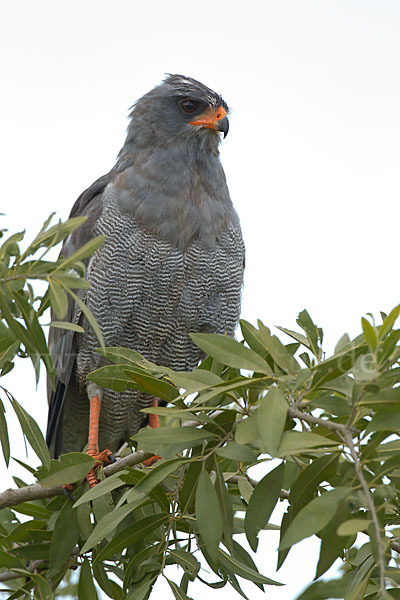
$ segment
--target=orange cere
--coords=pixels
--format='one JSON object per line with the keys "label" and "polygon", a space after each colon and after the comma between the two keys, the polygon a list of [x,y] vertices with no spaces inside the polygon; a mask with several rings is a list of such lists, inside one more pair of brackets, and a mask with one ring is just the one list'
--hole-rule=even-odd
{"label": "orange cere", "polygon": [[208,109],[201,115],[199,117],[196,121],[190,121],[190,125],[201,125],[207,128],[216,129],[216,125],[223,117],[227,115],[227,112],[223,106],[219,106],[218,108],[212,108]]}

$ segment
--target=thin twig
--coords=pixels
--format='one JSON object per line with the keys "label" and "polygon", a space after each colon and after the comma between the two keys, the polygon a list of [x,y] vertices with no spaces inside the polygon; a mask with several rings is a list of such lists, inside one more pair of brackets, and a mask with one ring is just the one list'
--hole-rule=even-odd
{"label": "thin twig", "polygon": [[[227,479],[225,483],[238,483],[240,476],[238,475],[233,475]],[[280,494],[280,499],[288,500],[289,498],[289,493],[286,489],[281,489]],[[259,482],[249,477],[245,477],[253,487],[254,489],[258,483]]]}
{"label": "thin twig", "polygon": [[357,454],[350,431],[346,428],[344,436],[345,437],[345,441],[349,449],[355,465],[355,470],[366,497],[367,504],[371,517],[377,539],[378,551],[378,564],[380,579],[379,593],[383,593],[385,589],[385,574],[384,551],[383,545],[381,541],[381,531],[379,522],[374,503],[369,490],[368,484],[364,476],[361,463]]}
{"label": "thin twig", "polygon": [[[65,494],[64,489],[61,485],[45,488],[38,484],[32,485],[17,489],[8,489],[0,494],[0,509],[10,506],[14,506],[23,502],[27,502],[40,499],[44,499]],[[122,470],[127,467],[141,463],[153,454],[141,451],[133,453],[126,457],[120,459],[115,463],[108,465],[103,468],[103,474],[107,477]]]}
{"label": "thin twig", "polygon": [[297,409],[293,407],[288,407],[288,414],[290,417],[299,419],[315,425],[320,425],[332,431],[341,432],[344,436],[347,430],[345,426],[341,424],[333,422],[329,420],[315,417]]}
{"label": "thin twig", "polygon": [[[19,573],[9,570],[0,574],[0,582],[4,582],[9,581],[15,579],[25,578],[27,575]],[[26,570],[32,573],[34,573],[42,567],[48,566],[48,561],[42,559],[38,559],[40,560],[31,561],[29,566]],[[68,561],[74,561],[79,554],[80,550],[79,546],[76,546],[69,558]]]}
{"label": "thin twig", "polygon": [[0,574],[0,582],[4,582],[12,580],[19,578],[23,578],[24,576],[23,574],[17,573],[13,571],[6,571]]}
{"label": "thin twig", "polygon": [[400,544],[398,542],[392,541],[391,544],[392,549],[396,551],[398,553],[400,553]]}

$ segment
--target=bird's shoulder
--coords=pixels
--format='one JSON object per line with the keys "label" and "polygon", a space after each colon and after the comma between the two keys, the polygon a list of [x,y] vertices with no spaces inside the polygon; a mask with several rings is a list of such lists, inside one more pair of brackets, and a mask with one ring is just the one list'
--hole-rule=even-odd
{"label": "bird's shoulder", "polygon": [[95,230],[95,224],[101,216],[102,208],[102,196],[108,184],[113,181],[115,175],[112,169],[110,172],[97,179],[94,183],[81,193],[72,207],[69,218],[83,217],[87,217],[85,222],[68,236],[64,242],[61,251],[61,255],[65,257],[69,256],[93,237],[96,235]]}

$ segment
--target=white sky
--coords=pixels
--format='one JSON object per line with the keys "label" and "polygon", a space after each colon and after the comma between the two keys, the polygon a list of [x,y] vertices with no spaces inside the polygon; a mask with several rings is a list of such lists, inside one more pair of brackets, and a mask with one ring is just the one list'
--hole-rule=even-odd
{"label": "white sky", "polygon": [[[221,3],[204,0],[200,3],[154,0],[150,2],[90,0],[13,0],[0,7],[1,144],[2,190],[0,211],[7,214],[3,221],[11,231],[24,228],[32,235],[52,210],[65,219],[78,193],[111,168],[123,142],[129,105],[161,80],[165,72],[188,74],[219,90],[232,108],[230,133],[222,145],[222,158],[234,203],[240,215],[247,249],[247,263],[242,316],[253,322],[260,318],[269,326],[280,324],[294,329],[297,313],[306,307],[316,322],[325,328],[328,352],[344,331],[357,335],[362,314],[389,310],[400,301],[397,280],[400,131],[400,35],[400,4],[395,0],[273,0]],[[269,599],[292,599],[313,576],[317,545],[309,540],[297,546],[276,578],[287,583],[286,588],[267,588]],[[43,387],[34,395],[32,372],[21,369],[6,381],[16,396],[44,427],[46,420],[46,401]],[[265,533],[257,563],[264,574],[274,578],[276,537]],[[229,588],[214,591],[192,586],[191,597],[232,598]],[[13,443],[13,454],[25,459],[16,428]],[[245,586],[252,600],[264,597],[254,586]],[[1,475],[9,482],[2,465]]]}

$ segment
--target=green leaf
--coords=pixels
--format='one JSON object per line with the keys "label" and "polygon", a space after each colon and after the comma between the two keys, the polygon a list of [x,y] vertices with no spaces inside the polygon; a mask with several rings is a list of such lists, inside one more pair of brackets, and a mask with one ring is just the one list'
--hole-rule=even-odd
{"label": "green leaf", "polygon": [[122,392],[129,388],[133,387],[132,380],[123,370],[124,365],[106,365],[92,372],[87,376],[87,380],[95,383],[101,387],[111,389],[115,391]]}
{"label": "green leaf", "polygon": [[300,312],[296,321],[305,332],[307,336],[309,343],[309,348],[318,359],[321,355],[321,351],[318,345],[319,340],[323,341],[322,340],[322,330],[316,327],[306,309]]}
{"label": "green leaf", "polygon": [[34,517],[36,519],[44,519],[48,520],[52,516],[52,512],[45,507],[39,504],[32,502],[24,502],[13,506],[13,510],[19,513]]}
{"label": "green leaf", "polygon": [[369,321],[363,317],[361,320],[364,336],[367,343],[371,352],[373,352],[376,350],[377,342],[377,337],[375,328],[371,325]]}
{"label": "green leaf", "polygon": [[210,387],[225,382],[222,378],[210,371],[200,369],[196,369],[191,372],[185,372],[171,373],[170,377],[174,384],[179,388],[184,388],[189,393],[197,392]]}
{"label": "green leaf", "polygon": [[179,501],[179,505],[180,509],[183,514],[187,512],[193,512],[192,507],[194,500],[197,487],[198,478],[202,469],[202,466],[200,462],[192,462],[189,466],[185,473],[184,482],[180,492]]}
{"label": "green leaf", "polygon": [[[240,544],[233,540],[233,550],[232,555],[243,564],[258,573],[258,569],[255,563],[250,555]],[[264,592],[264,586],[262,583],[252,582],[260,589]]]}
{"label": "green leaf", "polygon": [[137,498],[136,501],[124,505],[109,512],[102,517],[85,543],[81,550],[82,555],[92,548],[99,542],[106,538],[111,532],[115,530],[118,525],[129,513],[133,511],[142,503],[145,498],[145,494],[142,494],[142,498]]}
{"label": "green leaf", "polygon": [[267,352],[260,338],[260,334],[259,330],[250,323],[241,318],[239,322],[243,337],[251,349],[261,356],[266,356]]}
{"label": "green leaf", "polygon": [[284,474],[284,465],[283,461],[280,465],[264,476],[255,488],[250,498],[245,518],[245,530],[247,539],[253,551],[257,551],[258,539],[258,532],[265,527],[279,498]]}
{"label": "green leaf", "polygon": [[95,587],[91,570],[90,565],[87,558],[84,558],[84,562],[83,562],[81,567],[78,588],[78,600],[98,600],[98,596]]}
{"label": "green leaf", "polygon": [[177,564],[181,565],[184,570],[190,575],[190,578],[195,578],[199,571],[201,566],[199,561],[195,557],[192,553],[179,548],[173,550],[169,549],[169,553],[176,562]]}
{"label": "green leaf", "polygon": [[74,509],[71,501],[67,499],[59,514],[55,523],[50,548],[49,571],[51,575],[55,575],[60,568],[66,563],[79,539],[80,533],[76,510]]}
{"label": "green leaf", "polygon": [[343,558],[344,556],[345,547],[348,547],[348,539],[350,538],[344,539],[337,535],[336,531],[339,523],[348,519],[351,515],[348,504],[346,500],[339,503],[336,513],[326,526],[317,534],[321,538],[320,552],[316,572],[315,579],[319,578],[322,575],[330,568],[337,558]]}
{"label": "green leaf", "polygon": [[156,429],[143,428],[132,438],[138,442],[140,449],[152,452],[156,452],[159,446],[165,446],[170,444],[176,446],[180,445],[182,449],[199,445],[206,441],[213,439],[218,439],[216,435],[208,431],[190,427],[180,428],[175,428],[164,427]]}
{"label": "green leaf", "polygon": [[101,551],[96,558],[94,562],[100,562],[120,552],[138,541],[143,539],[148,535],[164,524],[168,521],[168,515],[164,513],[159,513],[150,515],[119,532]]}
{"label": "green leaf", "polygon": [[20,259],[22,261],[27,257],[35,253],[39,248],[43,247],[50,248],[62,241],[66,236],[87,220],[87,217],[78,217],[69,219],[63,223],[60,221],[48,229],[47,228],[55,213],[52,213],[45,221],[40,231],[22,255]]}
{"label": "green leaf", "polygon": [[23,408],[15,399],[10,398],[10,401],[13,407],[25,436],[38,457],[48,469],[50,466],[50,456],[46,442],[40,429],[36,422]]}
{"label": "green leaf", "polygon": [[199,477],[196,494],[196,519],[200,534],[206,546],[209,553],[214,560],[217,560],[219,543],[221,541],[223,526],[217,494],[212,484],[211,479],[207,471],[202,470]]}
{"label": "green leaf", "polygon": [[0,563],[2,568],[5,568],[12,569],[15,567],[21,567],[22,569],[23,564],[21,560],[15,557],[11,554],[10,553],[0,549]]}
{"label": "green leaf", "polygon": [[49,287],[50,299],[51,305],[57,317],[62,320],[65,316],[67,312],[68,308],[68,300],[65,292],[63,288],[54,279],[49,277]]}
{"label": "green leaf", "polygon": [[336,396],[328,396],[324,395],[312,399],[308,402],[312,407],[321,408],[326,412],[331,415],[342,416],[349,416],[351,412],[352,408],[351,404],[347,399]]}
{"label": "green leaf", "polygon": [[300,371],[300,367],[296,360],[288,350],[282,343],[277,336],[272,335],[269,329],[258,319],[259,335],[261,340],[265,348],[279,368],[282,369],[285,373],[296,374]]}
{"label": "green leaf", "polygon": [[381,340],[385,338],[391,330],[393,326],[400,314],[400,304],[393,309],[385,319],[381,328],[380,327],[379,335],[379,339]]}
{"label": "green leaf", "polygon": [[68,274],[57,272],[56,280],[65,288],[80,289],[90,289],[90,283],[85,279],[84,279],[74,270]]}
{"label": "green leaf", "polygon": [[283,327],[281,326],[277,326],[278,329],[294,339],[298,342],[303,345],[307,348],[311,349],[307,337],[300,333]]}
{"label": "green leaf", "polygon": [[281,586],[283,584],[262,575],[256,571],[225,552],[219,548],[219,560],[223,566],[225,566],[241,577],[254,582],[264,584]]}
{"label": "green leaf", "polygon": [[107,236],[102,235],[91,239],[77,250],[77,251],[67,258],[61,261],[60,266],[64,271],[68,267],[92,255],[103,243]]}
{"label": "green leaf", "polygon": [[48,465],[40,467],[35,474],[42,487],[49,487],[66,484],[73,483],[82,479],[96,464],[94,459],[90,456],[86,454],[78,452],[72,452],[60,456],[58,460],[51,459]]}
{"label": "green leaf", "polygon": [[231,367],[248,370],[271,375],[271,369],[264,359],[252,350],[244,346],[228,336],[216,334],[205,334],[198,333],[189,335],[197,346],[209,355],[214,357],[222,363]]}
{"label": "green leaf", "polygon": [[74,507],[77,507],[102,496],[124,485],[124,482],[121,478],[122,475],[128,471],[123,470],[108,477],[102,481],[97,485],[86,492],[75,502]]}
{"label": "green leaf", "polygon": [[251,463],[256,461],[256,457],[249,447],[238,443],[233,441],[230,441],[223,447],[216,452],[217,455],[224,457],[237,462]]}
{"label": "green leaf", "polygon": [[76,508],[76,515],[81,538],[84,542],[87,540],[93,530],[93,526],[91,522],[91,508],[89,503],[85,503]]}
{"label": "green leaf", "polygon": [[103,336],[99,327],[91,311],[86,305],[71,289],[67,289],[68,292],[78,305],[82,311],[93,330],[101,346],[104,347],[104,341]]}
{"label": "green leaf", "polygon": [[313,448],[331,446],[336,446],[340,443],[320,435],[309,432],[285,431],[282,436],[281,443],[279,447],[278,456],[283,457],[289,455],[298,454]]}
{"label": "green leaf", "polygon": [[280,548],[283,549],[293,545],[305,538],[317,533],[326,526],[335,513],[339,502],[348,496],[351,492],[353,488],[343,487],[337,487],[337,488],[323,494],[315,498],[298,513],[290,524],[286,532],[281,541]]}
{"label": "green leaf", "polygon": [[272,388],[262,400],[257,410],[257,418],[259,434],[259,438],[263,443],[265,451],[273,457],[277,456],[284,428],[286,423],[288,404],[285,397],[279,388]]}
{"label": "green leaf", "polygon": [[314,582],[303,591],[295,600],[332,600],[333,598],[340,599],[345,598],[346,589],[349,581],[342,577],[341,579],[328,581],[318,581]]}
{"label": "green leaf", "polygon": [[254,488],[252,484],[244,477],[239,477],[238,484],[238,488],[242,497],[246,502],[248,504],[251,498]]}
{"label": "green leaf", "polygon": [[226,487],[223,476],[219,467],[216,457],[214,457],[215,471],[216,475],[214,487],[216,491],[219,502],[220,512],[222,518],[223,538],[225,546],[231,551],[232,545],[233,523],[233,517],[234,515],[232,505],[231,497]]}
{"label": "green leaf", "polygon": [[99,542],[108,536],[128,514],[134,510],[144,502],[147,496],[152,490],[158,484],[181,465],[183,461],[176,459],[161,462],[153,469],[132,489],[128,491],[125,497],[128,503],[118,507],[104,515],[99,521],[82,549],[82,553],[86,552]]}
{"label": "green leaf", "polygon": [[5,416],[5,408],[0,398],[0,439],[2,447],[4,459],[5,463],[7,467],[9,466],[10,454],[10,448],[8,432],[7,424]]}
{"label": "green leaf", "polygon": [[319,485],[324,481],[329,481],[336,473],[339,461],[339,454],[326,454],[312,461],[299,475],[292,486],[290,493],[291,515],[292,517],[300,511],[302,507],[309,503],[315,497]]}
{"label": "green leaf", "polygon": [[35,586],[35,593],[34,598],[40,600],[53,600],[54,596],[53,592],[50,585],[46,579],[42,576],[38,574],[34,574],[30,573],[29,576],[33,581]]}
{"label": "green leaf", "polygon": [[327,382],[337,378],[348,372],[356,362],[359,357],[360,356],[367,353],[369,349],[365,343],[363,337],[361,341],[357,339],[358,340],[354,340],[350,347],[344,352],[336,354],[332,357],[320,363],[313,369],[314,373],[311,390],[317,389]]}
{"label": "green leaf", "polygon": [[171,458],[173,459],[159,461],[137,484],[134,489],[128,491],[126,497],[129,502],[131,498],[135,498],[137,494],[149,494],[157,485],[163,481],[186,461],[183,459]]}
{"label": "green leaf", "polygon": [[84,329],[80,326],[76,324],[64,321],[51,321],[49,325],[51,327],[63,329],[73,331],[73,332],[84,333]]}
{"label": "green leaf", "polygon": [[141,581],[137,584],[131,586],[131,590],[129,594],[126,598],[129,600],[148,600],[151,591],[151,587],[157,577],[152,576],[154,575],[149,574]]}
{"label": "green leaf", "polygon": [[172,581],[167,578],[167,580],[173,593],[176,600],[192,600],[186,594],[182,588],[178,586],[175,582]]}
{"label": "green leaf", "polygon": [[372,419],[368,424],[366,429],[366,433],[369,433],[379,431],[394,431],[400,428],[400,413],[396,411],[397,412],[387,412],[386,411],[375,414]]}
{"label": "green leaf", "polygon": [[247,444],[253,442],[258,439],[259,435],[259,430],[257,416],[257,411],[254,411],[250,416],[238,423],[236,430],[235,436],[236,442],[242,445]]}
{"label": "green leaf", "polygon": [[14,555],[21,559],[34,560],[48,560],[49,554],[50,544],[46,542],[47,543],[33,544],[28,544],[23,546],[15,547],[11,550]]}
{"label": "green leaf", "polygon": [[[170,475],[169,467],[167,471],[159,472],[156,477],[156,481],[152,480],[151,486],[147,483],[150,488],[148,492],[150,497],[157,502],[161,509],[168,513],[170,509],[170,501],[165,490],[162,486],[162,482]],[[121,474],[121,479],[129,485],[137,486],[137,484],[147,477],[157,469],[157,465],[155,470],[154,466],[150,472],[144,470],[140,470],[130,467],[129,472]],[[154,485],[158,480],[159,477],[160,484]],[[165,464],[168,461],[164,461]]]}
{"label": "green leaf", "polygon": [[124,371],[128,376],[136,385],[131,387],[137,388],[158,398],[167,402],[173,402],[179,395],[178,390],[173,386],[165,381],[161,380],[154,376],[137,372],[128,368],[124,368]]}
{"label": "green leaf", "polygon": [[336,531],[339,536],[348,536],[368,529],[368,527],[371,521],[366,519],[350,519],[340,524]]}

